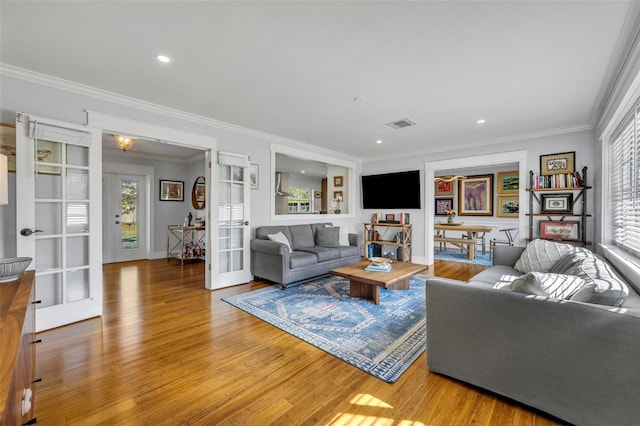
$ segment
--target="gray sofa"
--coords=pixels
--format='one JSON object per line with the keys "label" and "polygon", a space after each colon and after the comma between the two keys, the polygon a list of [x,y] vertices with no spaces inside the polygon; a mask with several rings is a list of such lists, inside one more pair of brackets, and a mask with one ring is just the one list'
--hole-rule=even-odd
{"label": "gray sofa", "polygon": [[427,356],[429,369],[515,400],[577,425],[638,425],[640,420],[640,283],[627,280],[628,294],[619,307],[553,298],[497,289],[496,283],[524,275],[513,268],[525,248],[519,247],[496,246],[494,266],[473,277],[469,282],[432,278],[426,284],[427,340]]}
{"label": "gray sofa", "polygon": [[[338,239],[324,238],[326,233],[337,231],[330,223],[318,223],[284,226],[266,226],[256,227],[255,238],[251,240],[251,271],[255,278],[263,278],[281,284],[283,290],[290,283],[329,273],[331,269],[360,262],[361,257],[361,237],[356,234],[348,234],[349,245],[340,245]],[[268,235],[274,235],[280,232],[285,236],[289,245],[270,240]]]}

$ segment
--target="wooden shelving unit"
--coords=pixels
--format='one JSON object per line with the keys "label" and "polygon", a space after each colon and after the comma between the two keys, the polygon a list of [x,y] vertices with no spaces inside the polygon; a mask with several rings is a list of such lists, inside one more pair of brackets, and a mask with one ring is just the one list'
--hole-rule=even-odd
{"label": "wooden shelving unit", "polygon": [[[588,190],[593,188],[587,185],[587,166],[582,168],[582,186],[577,187],[573,186],[549,188],[535,188],[535,174],[530,170],[529,188],[526,189],[529,193],[529,212],[527,215],[529,218],[529,241],[536,238],[540,238],[538,229],[534,229],[539,222],[533,219],[537,217],[546,217],[548,221],[556,220],[561,222],[568,218],[573,218],[580,222],[579,226],[580,232],[580,238],[574,239],[565,239],[543,238],[549,240],[586,246],[592,244],[587,238],[587,218],[592,216],[587,213],[587,200]],[[537,195],[540,193],[561,193],[571,192],[574,196],[571,208],[571,213],[565,212],[553,213],[541,212],[542,204],[542,199]]]}
{"label": "wooden shelving unit", "polygon": [[[412,254],[412,231],[411,224],[387,223],[364,223],[364,257],[368,257],[367,252],[367,248],[370,243],[377,244],[384,246],[392,246],[396,248],[400,247],[402,255],[401,261],[406,262],[411,262]],[[382,239],[389,237],[392,232],[391,229],[395,230],[391,239]],[[393,259],[399,260],[395,249]]]}

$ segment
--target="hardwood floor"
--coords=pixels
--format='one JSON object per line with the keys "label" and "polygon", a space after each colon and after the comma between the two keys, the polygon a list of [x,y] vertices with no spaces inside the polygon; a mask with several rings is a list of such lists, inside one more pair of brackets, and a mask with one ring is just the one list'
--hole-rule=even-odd
{"label": "hardwood floor", "polygon": [[[37,348],[37,374],[43,381],[37,385],[35,408],[39,424],[48,425],[364,425],[553,425],[557,423],[541,414],[462,383],[429,372],[423,354],[395,384],[388,384],[222,301],[225,296],[264,287],[268,283],[256,282],[211,292],[203,288],[203,263],[181,266],[163,259],[104,265],[104,316],[37,334],[43,341]],[[437,275],[465,279],[484,267],[437,261],[435,269]]]}

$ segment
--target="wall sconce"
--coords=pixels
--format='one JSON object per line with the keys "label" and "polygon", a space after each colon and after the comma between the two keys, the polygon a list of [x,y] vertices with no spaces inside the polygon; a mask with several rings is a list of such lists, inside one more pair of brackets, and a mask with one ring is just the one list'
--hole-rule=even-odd
{"label": "wall sconce", "polygon": [[125,152],[133,146],[134,140],[134,139],[129,137],[117,135],[113,135],[113,136],[117,143],[119,148],[121,149]]}
{"label": "wall sconce", "polygon": [[8,156],[0,154],[0,205],[8,205]]}

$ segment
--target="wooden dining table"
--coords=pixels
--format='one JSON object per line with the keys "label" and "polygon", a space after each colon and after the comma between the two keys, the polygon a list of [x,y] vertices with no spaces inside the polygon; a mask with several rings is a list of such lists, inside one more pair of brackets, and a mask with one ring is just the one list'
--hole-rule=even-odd
{"label": "wooden dining table", "polygon": [[[484,225],[478,225],[459,223],[448,224],[444,223],[437,223],[434,225],[435,233],[434,241],[453,245],[467,252],[467,259],[471,260],[475,258],[476,254],[476,235],[479,233],[492,231],[492,227]],[[467,238],[455,238],[446,236],[446,231],[453,231],[465,233]]]}

